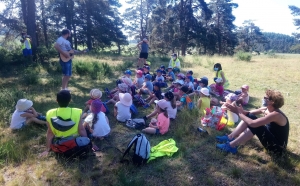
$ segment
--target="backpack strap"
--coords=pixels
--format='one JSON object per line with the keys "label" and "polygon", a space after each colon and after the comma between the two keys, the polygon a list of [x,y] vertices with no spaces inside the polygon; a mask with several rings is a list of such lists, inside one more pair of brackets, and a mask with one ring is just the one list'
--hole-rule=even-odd
{"label": "backpack strap", "polygon": [[136,137],[133,141],[132,140],[124,153],[122,158],[121,160],[121,162],[124,158],[129,152],[132,146],[132,145],[136,143],[139,137],[138,135],[134,136]]}

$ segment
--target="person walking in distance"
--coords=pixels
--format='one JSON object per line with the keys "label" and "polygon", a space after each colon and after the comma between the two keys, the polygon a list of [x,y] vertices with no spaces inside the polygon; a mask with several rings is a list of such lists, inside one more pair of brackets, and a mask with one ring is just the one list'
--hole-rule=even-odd
{"label": "person walking in distance", "polygon": [[137,44],[137,46],[140,51],[139,59],[138,61],[137,68],[142,67],[143,67],[144,64],[146,64],[146,61],[148,57],[149,43],[147,39],[145,37],[142,41]]}
{"label": "person walking in distance", "polygon": [[[72,74],[72,54],[71,54],[68,52],[72,50],[71,43],[66,39],[71,36],[71,34],[70,30],[66,29],[65,28],[62,32],[62,36],[57,39],[55,44],[54,47],[60,54],[60,64],[62,68],[63,77],[62,78],[62,90],[68,90],[68,83],[70,78]],[[69,59],[66,63],[62,59],[62,57]]]}

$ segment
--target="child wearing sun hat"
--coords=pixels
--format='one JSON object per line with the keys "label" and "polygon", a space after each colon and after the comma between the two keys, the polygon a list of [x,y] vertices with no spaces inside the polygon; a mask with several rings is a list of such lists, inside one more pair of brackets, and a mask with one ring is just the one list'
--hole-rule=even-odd
{"label": "child wearing sun hat", "polygon": [[203,116],[204,114],[204,110],[205,112],[206,108],[210,108],[210,94],[208,89],[206,88],[201,88],[200,93],[200,97],[198,101],[198,105],[200,116]]}
{"label": "child wearing sun hat", "polygon": [[[84,112],[88,112],[91,104],[94,100],[98,100],[101,101],[102,93],[99,89],[92,89],[90,92],[90,99],[85,103],[86,107],[85,106]],[[101,111],[105,113],[106,111],[106,107],[105,109],[104,105],[102,105]]]}
{"label": "child wearing sun hat", "polygon": [[33,102],[31,100],[25,99],[19,99],[16,105],[16,109],[13,114],[11,119],[10,128],[13,129],[20,129],[24,127],[26,125],[33,123],[42,124],[46,125],[46,122],[44,117],[42,116],[37,112],[36,111],[33,106]]}
{"label": "child wearing sun hat", "polygon": [[119,93],[119,97],[120,101],[117,102],[114,107],[114,115],[118,121],[123,122],[127,122],[125,121],[131,118],[130,107],[132,104],[132,96],[128,93]]}

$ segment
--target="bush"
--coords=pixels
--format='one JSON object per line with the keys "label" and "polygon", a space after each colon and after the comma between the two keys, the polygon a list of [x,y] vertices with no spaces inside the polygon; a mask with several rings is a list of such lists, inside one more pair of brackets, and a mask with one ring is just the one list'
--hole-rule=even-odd
{"label": "bush", "polygon": [[132,67],[133,63],[132,61],[123,61],[125,62],[116,66],[115,66],[114,70],[115,68],[115,72],[116,71],[122,72]]}
{"label": "bush", "polygon": [[244,52],[238,52],[236,55],[237,59],[243,61],[249,61],[247,62],[251,61],[252,55],[248,53]]}
{"label": "bush", "polygon": [[51,47],[47,49],[47,48],[43,46],[44,47],[37,47],[37,55],[38,61],[43,62],[46,60],[50,60],[48,59],[53,58],[57,56],[58,55],[56,50],[52,47]]}
{"label": "bush", "polygon": [[91,63],[87,62],[77,61],[79,62],[74,62],[73,64],[73,68],[74,68],[76,73],[79,75],[87,75],[92,72],[92,67]]}
{"label": "bush", "polygon": [[40,80],[38,75],[39,73],[40,72],[36,69],[32,67],[28,67],[28,68],[24,70],[23,75],[23,80],[24,84],[29,85],[35,85],[39,84]]}

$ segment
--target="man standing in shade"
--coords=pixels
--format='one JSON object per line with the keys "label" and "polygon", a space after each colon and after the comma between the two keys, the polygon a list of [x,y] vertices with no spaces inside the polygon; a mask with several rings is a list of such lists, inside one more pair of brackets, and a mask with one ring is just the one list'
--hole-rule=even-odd
{"label": "man standing in shade", "polygon": [[144,64],[146,64],[146,61],[148,57],[149,43],[147,39],[145,38],[144,37],[143,41],[139,42],[137,45],[137,46],[140,51],[139,59],[138,61],[137,68],[142,67],[143,67]]}

